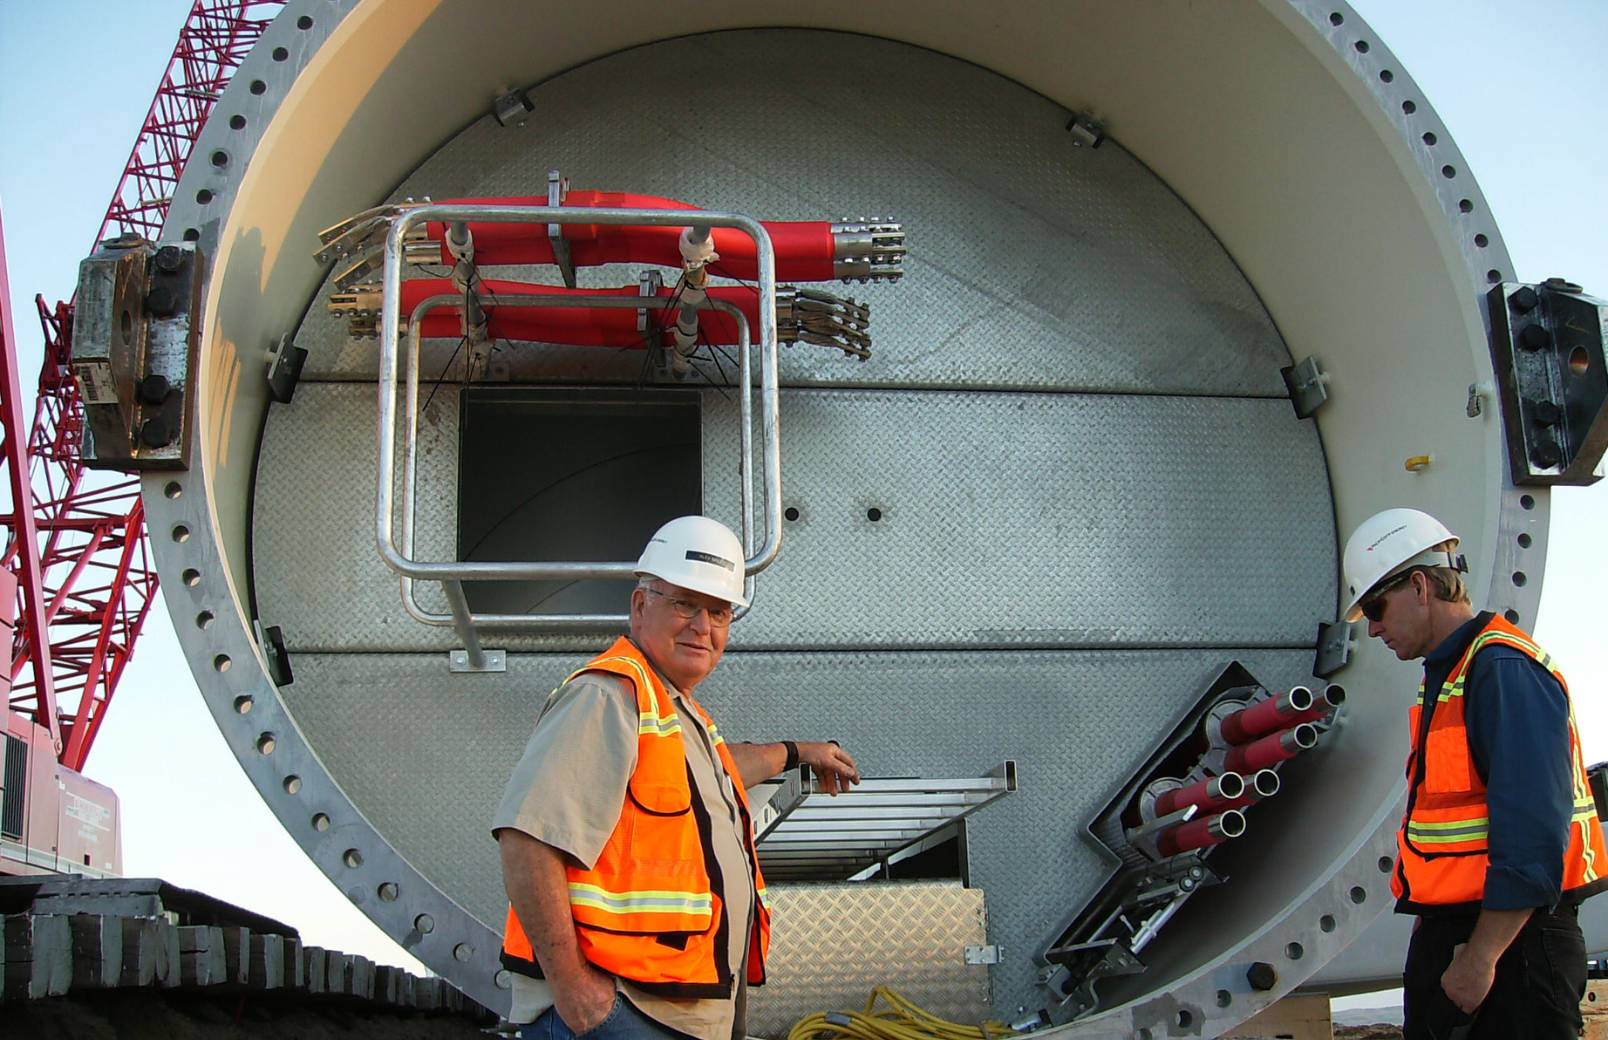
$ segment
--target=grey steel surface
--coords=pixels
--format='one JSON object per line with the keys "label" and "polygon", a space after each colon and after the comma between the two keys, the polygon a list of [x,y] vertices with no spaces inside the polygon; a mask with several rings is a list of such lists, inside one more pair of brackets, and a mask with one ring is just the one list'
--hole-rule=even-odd
{"label": "grey steel surface", "polygon": [[[903,882],[883,884],[772,885],[772,907],[777,923],[767,964],[768,984],[749,991],[747,1032],[755,1036],[781,1038],[803,1016],[825,1010],[863,1010],[872,985],[887,985],[933,1013],[950,1020],[971,1023],[991,1016],[988,968],[965,963],[965,947],[982,944],[988,928],[985,892],[946,882]],[[865,965],[884,966],[869,980]]]}
{"label": "grey steel surface", "polygon": [[[1019,790],[967,820],[972,883],[988,895],[992,941],[1004,946],[1005,962],[992,970],[998,1007],[1009,1008],[1035,1000],[1031,956],[1102,883],[1110,864],[1083,828],[1227,659],[1236,658],[1266,684],[1307,681],[1311,651],[1075,651],[888,653],[730,653],[698,693],[729,740],[839,739],[868,776],[978,776],[1007,757],[1017,760]],[[506,675],[447,675],[437,655],[343,654],[296,655],[296,682],[282,690],[283,699],[334,780],[404,859],[488,927],[499,928],[506,906],[489,828],[492,814],[548,690],[590,655],[510,655]],[[1342,748],[1347,734],[1338,732],[1330,740]],[[495,941],[488,931],[472,945]]]}
{"label": "grey steel surface", "polygon": [[[429,158],[389,198],[546,197],[545,170],[558,166],[576,189],[640,192],[771,219],[836,219],[868,214],[898,217],[906,226],[910,251],[901,283],[856,285],[848,292],[872,305],[873,360],[849,363],[832,350],[799,346],[783,352],[784,383],[1010,387],[1284,396],[1278,369],[1291,360],[1257,297],[1215,239],[1174,193],[1112,139],[1097,150],[1074,147],[1063,108],[975,65],[883,40],[813,32],[762,30],[678,39],[606,57],[531,88],[535,114],[523,125],[502,127],[488,113]],[[495,353],[493,373],[519,380],[636,380],[642,363],[639,352],[521,346]],[[325,313],[323,291],[295,338],[309,353],[303,379],[374,378],[378,353],[374,340],[348,340],[344,322]],[[634,269],[606,267],[577,272],[582,287],[634,283]],[[455,343],[437,340],[426,350],[426,371],[440,372]],[[558,285],[558,270],[536,268],[522,276]],[[688,68],[720,69],[717,76],[687,76]],[[675,91],[645,90],[644,84],[674,82]]]}
{"label": "grey steel surface", "polygon": [[[896,646],[1311,646],[1316,623],[1332,614],[1336,545],[1320,447],[1312,426],[1295,420],[1287,401],[1104,395],[797,389],[782,393],[784,504],[801,512],[784,526],[785,549],[758,586],[754,610],[732,630],[734,648]],[[281,626],[290,652],[449,649],[452,635],[417,624],[403,613],[395,579],[373,547],[373,384],[303,383],[291,404],[273,409],[265,431],[254,509],[256,591],[263,624]],[[415,558],[447,561],[455,550],[457,400],[445,385],[422,415],[418,460],[420,488],[416,521]],[[737,527],[737,405],[709,390],[705,403],[705,510]],[[595,642],[587,635],[482,634],[489,648],[581,648]],[[530,498],[530,510],[563,509],[562,488]],[[420,605],[444,613],[439,587],[419,586]]]}

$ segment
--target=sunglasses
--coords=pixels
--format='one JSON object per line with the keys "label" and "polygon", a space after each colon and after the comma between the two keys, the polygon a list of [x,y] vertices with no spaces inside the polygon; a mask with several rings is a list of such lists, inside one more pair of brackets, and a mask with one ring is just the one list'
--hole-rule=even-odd
{"label": "sunglasses", "polygon": [[1410,581],[1414,571],[1408,570],[1375,590],[1368,598],[1359,605],[1364,617],[1369,621],[1375,623],[1381,622],[1386,609],[1385,596]]}

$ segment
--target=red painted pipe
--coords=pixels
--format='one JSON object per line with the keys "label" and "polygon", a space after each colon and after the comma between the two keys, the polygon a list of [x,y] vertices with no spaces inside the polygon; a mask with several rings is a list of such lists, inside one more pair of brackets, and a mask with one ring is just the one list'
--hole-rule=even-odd
{"label": "red painted pipe", "polygon": [[1170,814],[1190,805],[1196,805],[1202,813],[1215,811],[1229,806],[1244,795],[1246,788],[1244,780],[1239,774],[1230,772],[1162,793],[1157,796],[1154,804],[1155,816],[1159,818]]}
{"label": "red painted pipe", "polygon": [[1317,729],[1309,723],[1303,723],[1286,730],[1271,734],[1251,743],[1228,749],[1224,765],[1225,770],[1242,773],[1252,773],[1290,759],[1315,745],[1317,741]]}
{"label": "red painted pipe", "polygon": [[[612,263],[646,263],[680,268],[683,260],[679,245],[682,227],[578,224],[559,225],[575,267],[589,267]],[[783,281],[828,281],[834,279],[835,244],[831,221],[764,221],[776,254],[776,279]],[[498,222],[468,222],[475,245],[475,262],[482,266],[556,264],[546,224]],[[723,277],[752,280],[758,278],[756,243],[746,232],[733,228],[711,228],[714,248],[721,258],[708,266],[711,273]],[[699,208],[681,201],[634,194],[592,191],[570,191],[565,202],[566,207],[695,210]],[[546,198],[442,199],[442,205],[547,205]],[[444,243],[445,223],[428,223],[428,237],[442,243],[442,264],[454,263]]]}
{"label": "red painted pipe", "polygon": [[1250,777],[1241,796],[1224,805],[1223,808],[1243,809],[1277,793],[1281,787],[1277,773],[1271,769],[1261,769]]}
{"label": "red painted pipe", "polygon": [[1291,724],[1302,722],[1314,722],[1326,718],[1344,703],[1346,696],[1345,688],[1339,684],[1330,683],[1310,708],[1291,717]]}
{"label": "red painted pipe", "polygon": [[[638,286],[596,289],[579,289],[487,279],[481,283],[481,298],[488,320],[488,335],[495,339],[590,346],[642,349],[647,345],[637,327],[637,309],[629,308],[497,306],[498,295],[557,295],[575,297],[578,301],[587,297],[639,297]],[[751,339],[758,336],[758,297],[754,290],[740,285],[709,288],[708,297],[740,307],[749,321]],[[699,311],[700,330],[706,342],[715,345],[733,345],[739,342],[737,322],[730,316],[715,310]],[[455,292],[449,279],[414,279],[403,282],[401,311],[405,318],[426,298]],[[423,318],[422,338],[457,338],[462,332],[459,308],[449,304],[432,310]],[[658,342],[669,343],[674,317],[655,310],[649,314],[661,330]],[[673,286],[662,286],[657,294],[663,299],[674,294]]]}
{"label": "red painted pipe", "polygon": [[1244,834],[1245,822],[1243,814],[1236,810],[1228,810],[1220,814],[1191,820],[1161,832],[1156,841],[1158,851],[1165,857],[1213,846]]}
{"label": "red painted pipe", "polygon": [[1225,741],[1232,745],[1244,744],[1270,733],[1288,728],[1306,719],[1305,714],[1313,708],[1315,701],[1311,690],[1304,686],[1296,686],[1278,696],[1265,698],[1223,718],[1220,724],[1220,731]]}

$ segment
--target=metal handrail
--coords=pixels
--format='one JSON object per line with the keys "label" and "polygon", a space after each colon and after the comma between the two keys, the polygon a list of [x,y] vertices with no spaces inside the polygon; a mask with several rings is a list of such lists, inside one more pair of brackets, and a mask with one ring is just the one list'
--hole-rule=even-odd
{"label": "metal handrail", "polygon": [[[457,294],[441,294],[422,301],[409,318],[409,347],[404,359],[406,390],[404,465],[402,488],[402,553],[411,558],[414,548],[414,504],[417,488],[416,467],[421,330],[424,317],[436,307],[461,304]],[[764,564],[755,566],[770,546],[755,551],[753,543],[752,490],[752,381],[749,359],[751,345],[748,319],[739,307],[723,301],[707,299],[695,307],[721,311],[733,319],[739,334],[739,380],[744,385],[738,401],[742,426],[740,472],[742,487],[742,540],[750,559],[745,562],[745,595],[752,600],[755,574]],[[469,613],[470,622],[476,627],[556,629],[597,627],[628,622],[628,614],[521,614]],[[401,579],[404,607],[415,620],[438,627],[457,627],[457,615],[432,612],[420,605],[413,592],[414,579],[405,575]],[[504,294],[497,297],[497,306],[574,307],[575,297],[552,294]],[[673,301],[663,298],[593,298],[594,305],[624,309],[669,309]],[[762,431],[762,446],[768,455],[775,439],[768,431]],[[737,608],[734,620],[746,615],[748,608]]]}
{"label": "metal handrail", "polygon": [[[743,215],[708,211],[654,210],[533,206],[431,205],[406,210],[391,225],[384,249],[378,385],[379,405],[379,464],[375,538],[382,560],[403,577],[404,609],[426,624],[452,625],[463,640],[471,667],[485,666],[477,630],[479,626],[559,629],[615,625],[625,620],[625,615],[572,615],[476,614],[470,610],[461,584],[465,580],[537,580],[632,577],[634,562],[425,562],[412,559],[412,504],[417,425],[418,356],[422,313],[458,297],[433,297],[420,304],[411,321],[407,376],[409,412],[405,493],[404,548],[398,549],[393,538],[397,361],[400,320],[403,242],[412,228],[424,222],[474,221],[738,228],[753,237],[757,252],[761,361],[762,447],[765,492],[766,540],[756,552],[752,546],[751,419],[748,324],[738,308],[712,300],[707,305],[736,315],[741,338],[743,518],[746,580],[771,565],[779,551],[781,536],[779,412],[774,248],[762,223]],[[499,297],[499,303],[535,306],[593,306],[665,309],[669,300],[627,297],[561,298],[534,295]],[[410,591],[413,579],[441,581],[451,608],[451,617],[419,609]]]}

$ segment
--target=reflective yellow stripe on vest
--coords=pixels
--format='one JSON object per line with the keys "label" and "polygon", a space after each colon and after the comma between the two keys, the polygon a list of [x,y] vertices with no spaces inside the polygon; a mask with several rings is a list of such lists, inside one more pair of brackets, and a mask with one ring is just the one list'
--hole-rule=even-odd
{"label": "reflective yellow stripe on vest", "polygon": [[713,913],[712,896],[692,893],[648,890],[640,891],[612,892],[595,885],[572,881],[568,884],[571,905],[587,907],[607,913],[621,915],[641,913],[679,913],[707,917]]}
{"label": "reflective yellow stripe on vest", "polygon": [[1419,844],[1450,844],[1488,838],[1489,819],[1484,817],[1461,820],[1435,822],[1409,821],[1407,827],[1409,838]]}

